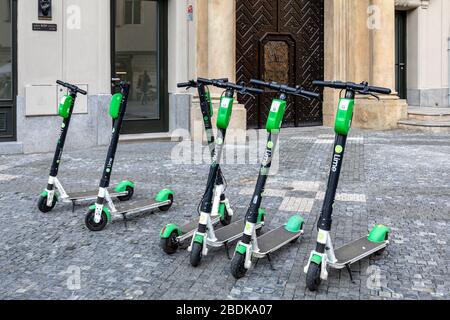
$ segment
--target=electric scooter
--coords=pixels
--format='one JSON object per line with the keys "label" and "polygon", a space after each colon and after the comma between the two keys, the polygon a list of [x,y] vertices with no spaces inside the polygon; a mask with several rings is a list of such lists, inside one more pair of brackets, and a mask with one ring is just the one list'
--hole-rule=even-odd
{"label": "electric scooter", "polygon": [[[47,187],[45,191],[41,193],[38,202],[38,208],[42,213],[47,213],[54,209],[55,205],[59,201],[72,204],[72,213],[77,202],[87,201],[96,199],[97,191],[75,192],[66,192],[61,183],[57,177],[61,161],[66,138],[68,131],[78,92],[87,96],[87,92],[74,85],[58,80],[56,83],[68,89],[69,93],[62,97],[58,108],[58,114],[63,118],[63,122],[61,126],[60,136],[58,140],[56,149],[52,163]],[[130,181],[121,181],[111,193],[111,197],[117,198],[121,201],[127,201],[132,198],[134,190],[134,184]]]}
{"label": "electric scooter", "polygon": [[318,224],[318,233],[316,247],[315,251],[311,252],[308,263],[304,269],[306,276],[306,284],[309,290],[313,291],[317,290],[322,280],[326,280],[328,276],[327,266],[337,269],[347,268],[352,283],[353,279],[350,266],[354,263],[364,258],[373,254],[381,254],[389,244],[388,237],[390,232],[389,228],[383,225],[378,225],[373,228],[368,235],[334,250],[330,234],[332,222],[332,213],[346,146],[347,139],[351,126],[353,116],[355,95],[357,94],[373,96],[378,99],[375,94],[390,94],[392,90],[385,88],[369,86],[367,82],[356,84],[351,82],[315,81],[312,83],[317,86],[337,89],[345,91],[345,96],[340,98],[335,123],[335,131],[336,135],[330,172],[327,188]]}
{"label": "electric scooter", "polygon": [[173,203],[174,193],[172,190],[166,189],[161,190],[156,196],[154,200],[146,200],[133,204],[125,205],[120,208],[116,208],[107,189],[110,183],[110,178],[112,171],[119,140],[120,133],[125,115],[130,88],[130,84],[119,79],[113,79],[120,82],[121,92],[113,95],[110,105],[109,113],[114,122],[113,124],[112,135],[99,187],[96,203],[90,206],[87,214],[85,218],[85,223],[88,229],[92,231],[100,231],[104,229],[110,221],[118,218],[126,221],[128,215],[144,212],[148,212],[157,209],[164,212],[169,210]]}
{"label": "electric scooter", "polygon": [[[236,91],[244,95],[262,94],[265,91],[258,89],[250,88],[227,82],[215,81],[199,78],[197,82],[225,89],[221,99],[217,117],[217,136],[208,179],[206,189],[199,206],[200,209],[198,227],[192,238],[191,243],[187,250],[190,252],[190,264],[195,267],[199,265],[203,256],[208,255],[208,245],[217,244],[222,245],[230,241],[229,237],[226,233],[234,223],[217,230],[214,229],[212,218],[213,207],[214,189],[215,182],[218,176],[220,162],[222,154],[227,130],[231,117],[234,100],[234,95]],[[221,238],[221,234],[226,237]]]}
{"label": "electric scooter", "polygon": [[[231,274],[237,279],[244,277],[247,271],[251,266],[253,257],[260,259],[267,257],[272,269],[273,269],[270,254],[290,243],[295,243],[304,233],[303,229],[304,221],[303,217],[298,214],[291,217],[287,223],[260,236],[256,233],[260,208],[263,198],[265,187],[272,163],[272,161],[281,128],[287,105],[287,99],[288,95],[298,96],[309,99],[320,98],[320,94],[312,92],[306,91],[298,87],[295,88],[273,82],[266,82],[252,79],[249,83],[259,86],[274,90],[278,92],[278,98],[274,99],[271,106],[266,125],[268,136],[265,155],[262,161],[260,170],[254,193],[246,214],[245,223],[240,225],[241,229],[240,234],[241,238],[236,247],[231,263]],[[242,225],[244,225],[244,230],[242,234]]]}
{"label": "electric scooter", "polygon": [[[185,88],[188,90],[191,88],[197,88],[198,94],[200,101],[200,105],[207,142],[212,158],[214,154],[215,141],[212,124],[213,108],[209,88],[202,82],[198,82],[194,80],[190,80],[189,82],[176,84],[178,88]],[[161,230],[160,237],[160,245],[164,252],[171,254],[175,253],[181,244],[192,237],[196,230],[198,225],[198,219],[197,219],[180,226],[173,224],[168,224]],[[223,226],[227,225],[232,221],[233,211],[228,200],[225,195],[226,183],[219,165],[216,181],[215,181],[213,202],[211,216],[212,223],[215,228],[219,224]],[[215,79],[214,81],[227,83],[228,79],[224,78],[222,79]]]}

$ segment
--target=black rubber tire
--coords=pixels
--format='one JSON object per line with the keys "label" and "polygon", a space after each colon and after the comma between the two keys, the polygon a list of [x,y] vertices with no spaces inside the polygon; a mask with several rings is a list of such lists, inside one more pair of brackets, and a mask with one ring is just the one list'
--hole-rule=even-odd
{"label": "black rubber tire", "polygon": [[177,231],[173,231],[169,236],[168,238],[161,238],[160,241],[160,245],[162,249],[165,253],[170,255],[175,254],[179,246],[179,243],[177,239],[178,235]]}
{"label": "black rubber tire", "polygon": [[306,284],[308,289],[313,292],[317,290],[321,282],[320,274],[321,272],[321,265],[317,265],[316,263],[311,262],[308,269],[306,277]]}
{"label": "black rubber tire", "polygon": [[190,262],[193,267],[195,267],[199,266],[200,263],[202,258],[202,254],[203,244],[201,244],[197,242],[193,242],[190,254]]}
{"label": "black rubber tire", "polygon": [[240,279],[244,277],[247,271],[245,267],[245,255],[241,254],[242,253],[235,252],[231,262],[231,273],[236,280]]}
{"label": "black rubber tire", "polygon": [[224,226],[226,226],[230,224],[232,219],[232,216],[229,215],[227,210],[225,206],[224,213],[224,217],[220,219],[220,223]]}
{"label": "black rubber tire", "polygon": [[85,218],[85,224],[86,226],[90,231],[97,232],[104,230],[108,223],[108,221],[107,216],[105,212],[102,212],[101,219],[101,220],[98,224],[94,222],[95,210],[91,209],[90,209]]}
{"label": "black rubber tire", "polygon": [[121,196],[117,197],[119,201],[121,201],[122,202],[131,200],[131,199],[133,196],[134,192],[134,188],[130,186],[127,186],[126,189],[127,193],[128,191],[127,195],[123,196]]}
{"label": "black rubber tire", "polygon": [[161,212],[165,212],[169,210],[171,207],[173,203],[173,199],[174,199],[173,195],[170,194],[168,197],[168,198],[171,202],[171,203],[165,206],[159,207],[159,209]]}
{"label": "black rubber tire", "polygon": [[53,197],[53,201],[51,206],[49,208],[46,203],[47,201],[47,196],[43,196],[41,195],[38,200],[38,209],[43,213],[47,213],[53,210],[57,202],[57,200],[56,196]]}

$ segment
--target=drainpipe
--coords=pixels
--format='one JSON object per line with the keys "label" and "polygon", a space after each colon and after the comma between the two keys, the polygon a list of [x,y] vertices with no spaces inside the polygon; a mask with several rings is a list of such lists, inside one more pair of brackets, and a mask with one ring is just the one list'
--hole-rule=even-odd
{"label": "drainpipe", "polygon": [[449,88],[448,99],[448,105],[450,108],[450,37],[449,35],[448,42],[448,84]]}

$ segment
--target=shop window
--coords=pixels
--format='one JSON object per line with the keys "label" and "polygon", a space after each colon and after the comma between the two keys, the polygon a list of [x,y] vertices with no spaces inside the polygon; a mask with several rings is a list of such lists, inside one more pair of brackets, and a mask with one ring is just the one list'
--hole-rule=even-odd
{"label": "shop window", "polygon": [[125,3],[125,8],[124,12],[125,16],[124,20],[125,24],[130,25],[140,25],[141,23],[141,10],[142,0],[126,0]]}

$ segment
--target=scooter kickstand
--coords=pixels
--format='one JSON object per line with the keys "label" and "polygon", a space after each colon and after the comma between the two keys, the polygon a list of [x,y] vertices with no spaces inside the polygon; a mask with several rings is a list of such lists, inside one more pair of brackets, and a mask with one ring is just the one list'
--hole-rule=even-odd
{"label": "scooter kickstand", "polygon": [[224,245],[226,253],[228,260],[232,260],[231,259],[229,251],[228,242],[225,242]]}
{"label": "scooter kickstand", "polygon": [[352,271],[349,264],[348,265],[347,263],[346,268],[349,274],[351,282],[354,284],[355,282],[352,275]]}
{"label": "scooter kickstand", "polygon": [[276,270],[273,265],[272,262],[272,258],[271,260],[270,254],[267,254],[267,258],[271,269],[272,271],[276,271]]}
{"label": "scooter kickstand", "polygon": [[72,213],[76,212],[75,211],[75,207],[76,205],[75,200],[72,200]]}
{"label": "scooter kickstand", "polygon": [[129,229],[127,227],[127,218],[125,213],[123,213],[122,216],[123,216],[123,220],[125,228],[125,230]]}

